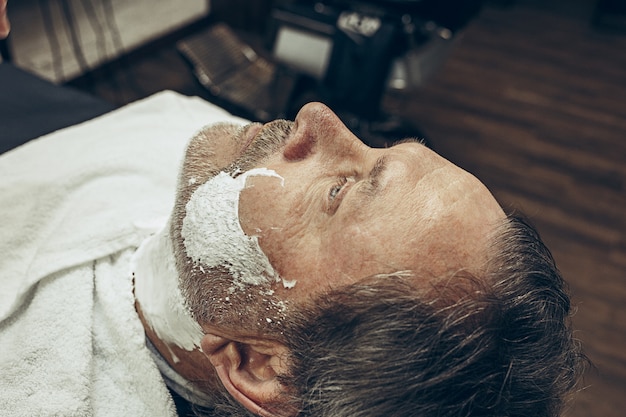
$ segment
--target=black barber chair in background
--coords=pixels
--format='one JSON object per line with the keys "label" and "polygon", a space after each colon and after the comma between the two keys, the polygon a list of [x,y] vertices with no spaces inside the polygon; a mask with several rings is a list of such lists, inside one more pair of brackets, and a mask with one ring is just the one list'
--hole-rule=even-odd
{"label": "black barber chair in background", "polygon": [[299,107],[308,101],[319,100],[331,106],[351,129],[372,145],[377,145],[406,136],[422,136],[415,127],[400,119],[380,112],[383,95],[387,90],[413,91],[438,69],[458,33],[481,8],[481,0],[325,0],[316,2],[300,0],[286,3],[272,11],[267,45],[276,61],[298,74],[286,110],[286,117],[292,118]]}
{"label": "black barber chair in background", "polygon": [[197,35],[179,42],[178,50],[188,59],[198,79],[212,94],[219,105],[245,117],[263,121],[278,118],[293,118],[300,107],[308,101],[321,101],[329,105],[356,134],[372,146],[383,146],[396,139],[409,136],[423,137],[414,126],[398,118],[381,113],[381,104],[384,93],[390,89],[411,92],[437,70],[459,31],[480,9],[481,0],[276,0],[269,22],[265,55],[258,54],[225,25],[218,24]]}

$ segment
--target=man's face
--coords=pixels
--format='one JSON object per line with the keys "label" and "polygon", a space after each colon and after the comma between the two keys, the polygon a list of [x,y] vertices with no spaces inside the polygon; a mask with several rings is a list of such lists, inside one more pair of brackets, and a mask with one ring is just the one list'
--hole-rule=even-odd
{"label": "man's face", "polygon": [[[505,215],[489,191],[475,178],[417,142],[405,142],[386,149],[369,148],[351,133],[327,107],[315,102],[302,108],[293,125],[284,122],[272,123],[262,127],[256,123],[244,129],[220,126],[204,132],[202,143],[190,147],[185,163],[182,182],[191,184],[190,178],[205,180],[224,168],[246,170],[263,167],[276,172],[283,180],[269,176],[249,177],[239,199],[239,221],[245,234],[258,237],[260,247],[282,279],[297,282],[290,290],[276,284],[276,293],[292,300],[305,300],[319,291],[355,282],[368,276],[407,270],[424,272],[415,276],[446,277],[460,270],[479,271],[486,260],[486,246],[490,231]],[[189,199],[188,193],[182,193],[178,198]]]}

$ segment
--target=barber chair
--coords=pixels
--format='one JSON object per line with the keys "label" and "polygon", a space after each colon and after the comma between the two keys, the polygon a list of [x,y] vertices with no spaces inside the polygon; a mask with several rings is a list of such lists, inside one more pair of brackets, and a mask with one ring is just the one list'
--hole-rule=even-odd
{"label": "barber chair", "polygon": [[383,146],[396,139],[409,136],[426,138],[408,122],[380,111],[384,94],[389,91],[413,92],[438,69],[461,29],[481,8],[481,0],[282,0],[272,9],[265,44],[266,56],[258,55],[232,33],[221,27],[211,28],[205,33],[179,43],[179,50],[190,61],[199,80],[216,98],[220,105],[231,110],[242,109],[241,115],[256,119],[293,118],[302,105],[311,101],[320,101],[329,105],[355,134],[372,146]]}
{"label": "barber chair", "polygon": [[392,140],[407,136],[416,136],[425,139],[415,126],[397,117],[385,114],[381,110],[382,98],[387,91],[413,92],[438,70],[458,33],[481,8],[481,0],[324,0],[315,2],[300,0],[273,9],[268,44],[276,61],[299,74],[299,79],[294,88],[285,113],[291,118],[301,105],[312,100],[319,100],[331,106],[349,128],[371,145],[383,145]]}

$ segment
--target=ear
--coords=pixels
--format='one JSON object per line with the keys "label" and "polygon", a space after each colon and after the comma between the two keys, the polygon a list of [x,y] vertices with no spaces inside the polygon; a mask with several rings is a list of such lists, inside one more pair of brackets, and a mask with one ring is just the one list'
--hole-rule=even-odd
{"label": "ear", "polygon": [[291,415],[295,414],[293,407],[288,404],[281,407],[281,397],[285,396],[286,388],[279,382],[277,375],[288,373],[288,349],[282,343],[260,339],[247,339],[243,341],[236,341],[225,336],[207,332],[201,341],[201,348],[215,369],[224,387],[236,400],[251,412],[264,417],[275,417]]}

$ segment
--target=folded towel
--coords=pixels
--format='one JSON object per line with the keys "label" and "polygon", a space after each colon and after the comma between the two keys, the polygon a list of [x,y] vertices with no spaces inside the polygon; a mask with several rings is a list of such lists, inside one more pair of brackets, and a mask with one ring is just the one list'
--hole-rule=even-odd
{"label": "folded towel", "polygon": [[135,312],[129,269],[130,256],[142,240],[157,228],[145,227],[155,218],[157,227],[166,219],[173,204],[176,179],[187,140],[202,126],[221,120],[243,121],[204,101],[170,92],[164,92],[87,122],[42,137],[0,156],[0,343],[0,409],[3,415],[151,415],[174,415],[172,401],[144,343],[143,330]]}

